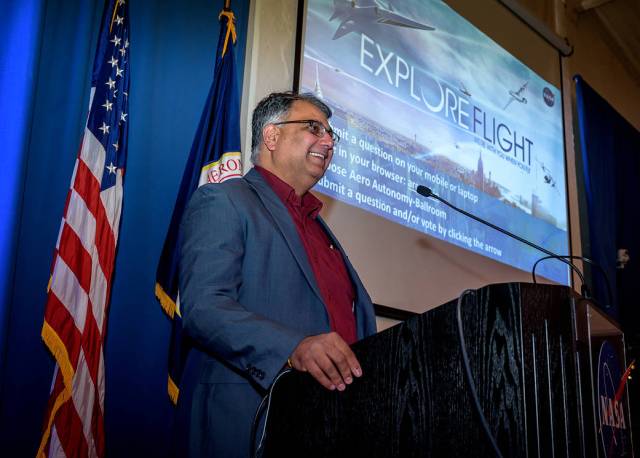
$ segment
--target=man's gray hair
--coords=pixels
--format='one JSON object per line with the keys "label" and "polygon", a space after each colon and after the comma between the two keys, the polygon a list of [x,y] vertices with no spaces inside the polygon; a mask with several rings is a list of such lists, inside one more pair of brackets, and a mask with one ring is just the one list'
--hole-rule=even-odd
{"label": "man's gray hair", "polygon": [[332,110],[321,100],[312,93],[307,93],[299,94],[292,92],[283,92],[279,93],[272,93],[260,101],[253,112],[252,119],[252,135],[251,160],[254,164],[258,164],[260,147],[263,141],[263,130],[266,125],[285,120],[291,108],[292,104],[296,101],[302,101],[310,103],[316,107],[329,119],[332,115]]}

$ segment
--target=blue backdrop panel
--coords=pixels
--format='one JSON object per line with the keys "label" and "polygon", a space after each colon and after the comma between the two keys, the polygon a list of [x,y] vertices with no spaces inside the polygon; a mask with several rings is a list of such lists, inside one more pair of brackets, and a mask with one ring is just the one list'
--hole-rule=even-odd
{"label": "blue backdrop panel", "polygon": [[0,375],[4,361],[6,338],[6,325],[9,312],[15,261],[15,249],[24,175],[24,155],[30,125],[31,103],[37,68],[36,64],[38,55],[44,6],[44,0],[8,0],[3,3],[4,26],[0,28],[0,69],[0,142],[2,149],[0,156],[0,168],[2,175],[0,182],[0,258]]}
{"label": "blue backdrop panel", "polygon": [[[155,272],[184,166],[211,82],[218,34],[218,15],[224,1],[192,0],[181,3],[151,0],[130,2],[131,37],[130,56],[131,67],[129,151],[125,176],[123,213],[110,309],[106,349],[106,416],[107,452],[109,456],[167,456],[170,450],[173,409],[166,393],[169,322],[154,297]],[[87,111],[92,60],[94,56],[97,29],[103,5],[101,1],[52,1],[46,2],[40,40],[39,71],[33,94],[31,130],[26,142],[24,192],[15,267],[15,280],[11,297],[0,413],[0,450],[16,456],[33,456],[37,448],[54,365],[40,338],[50,262]],[[241,79],[247,30],[248,0],[232,0],[232,8],[237,16],[238,44],[236,54]]]}
{"label": "blue backdrop panel", "polygon": [[[640,314],[637,310],[637,301],[640,296],[640,240],[638,236],[640,229],[640,214],[638,210],[638,197],[640,193],[640,133],[617,112],[578,75],[576,79],[576,86],[580,139],[584,169],[584,177],[589,227],[589,244],[586,248],[586,255],[590,256],[604,268],[611,282],[614,297],[610,308],[606,309],[609,314],[620,321],[629,339],[640,331]],[[606,303],[607,294],[602,276],[593,271],[594,294],[602,303]],[[631,261],[622,269],[616,269],[617,250],[622,248],[629,250]]]}
{"label": "blue backdrop panel", "polygon": [[44,10],[37,61],[33,63],[38,72],[32,94],[31,118],[23,158],[25,168],[24,181],[18,185],[24,188],[20,212],[13,290],[9,306],[5,360],[3,369],[2,400],[0,422],[0,450],[9,450],[16,456],[35,455],[37,448],[44,411],[52,376],[53,362],[40,337],[49,271],[65,200],[86,114],[89,94],[91,63],[95,47],[94,31],[101,12],[94,3],[77,0],[72,2],[48,1]]}

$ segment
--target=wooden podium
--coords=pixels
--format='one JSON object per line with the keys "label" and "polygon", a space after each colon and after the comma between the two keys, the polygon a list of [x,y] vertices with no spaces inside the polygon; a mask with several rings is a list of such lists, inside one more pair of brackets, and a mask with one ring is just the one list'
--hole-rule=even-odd
{"label": "wooden podium", "polygon": [[[520,283],[488,285],[461,299],[462,322],[470,366],[481,407],[502,455],[517,457],[632,456],[628,401],[625,387],[621,399],[615,399],[621,375],[613,373],[616,357],[618,374],[625,370],[623,335],[617,327],[591,304],[566,287]],[[282,376],[273,389],[262,450],[263,456],[348,457],[475,457],[494,456],[494,452],[484,432],[465,377],[456,317],[456,299],[357,343],[353,347],[365,373],[342,393],[326,391],[307,374],[295,372]],[[607,341],[604,365],[597,363],[605,345]]]}

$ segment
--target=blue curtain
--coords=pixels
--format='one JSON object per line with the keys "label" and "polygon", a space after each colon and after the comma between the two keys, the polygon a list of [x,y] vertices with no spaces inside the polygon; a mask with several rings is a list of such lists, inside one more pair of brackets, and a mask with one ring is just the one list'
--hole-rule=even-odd
{"label": "blue curtain", "polygon": [[[0,131],[5,148],[5,134],[11,140],[8,157],[3,157],[1,251],[0,290],[6,298],[0,305],[0,342],[4,358],[0,389],[0,453],[4,456],[33,456],[37,449],[54,365],[40,338],[50,264],[72,171],[86,119],[90,85],[90,74],[103,2],[99,0],[10,0],[0,35],[16,46],[0,47],[2,103]],[[169,456],[173,410],[166,394],[167,364],[170,324],[154,296],[155,272],[184,167],[212,79],[219,26],[218,14],[224,5],[224,0],[191,0],[176,2],[165,0],[135,0],[130,2],[131,40],[130,50],[131,66],[129,149],[125,178],[123,211],[105,351],[106,377],[105,420],[108,456]],[[237,60],[241,82],[250,0],[232,0],[238,31]],[[11,196],[12,208],[5,208],[4,195]],[[20,124],[5,125],[6,120],[19,118]],[[4,179],[9,172],[11,184]]]}
{"label": "blue curtain", "polygon": [[[20,205],[25,166],[24,154],[29,126],[35,76],[37,72],[36,63],[43,10],[43,0],[9,0],[3,3],[4,26],[0,28],[0,40],[4,45],[0,47],[0,142],[2,149],[0,156],[0,168],[2,175],[0,182],[0,258],[0,375],[3,367],[6,345],[6,327],[12,290],[17,232],[17,225],[20,218]],[[0,379],[0,394],[2,389]]]}
{"label": "blue curtain", "polygon": [[[586,83],[581,77],[577,76],[575,80],[587,210],[589,242],[586,247],[585,255],[590,256],[604,268],[611,282],[613,297],[611,305],[606,311],[621,323],[629,341],[639,334],[640,324],[637,302],[640,295],[640,213],[638,203],[640,192],[640,132],[632,126]],[[606,303],[607,291],[602,277],[594,269],[593,274],[594,294],[601,302]],[[630,260],[624,268],[617,268],[616,263],[619,248],[629,250]]]}

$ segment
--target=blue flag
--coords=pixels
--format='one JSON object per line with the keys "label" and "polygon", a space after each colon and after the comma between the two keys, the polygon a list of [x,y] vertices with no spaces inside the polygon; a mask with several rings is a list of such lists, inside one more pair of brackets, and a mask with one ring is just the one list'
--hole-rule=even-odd
{"label": "blue flag", "polygon": [[172,320],[173,324],[168,368],[168,394],[175,405],[179,396],[179,385],[189,347],[182,333],[182,321],[179,303],[179,290],[178,267],[179,255],[178,238],[179,228],[185,207],[194,191],[201,185],[207,183],[216,183],[242,176],[239,123],[239,102],[234,47],[236,41],[235,18],[233,12],[225,7],[218,17],[221,23],[213,80],[194,140],[183,176],[170,224],[163,248],[157,271],[155,293],[163,309]]}

